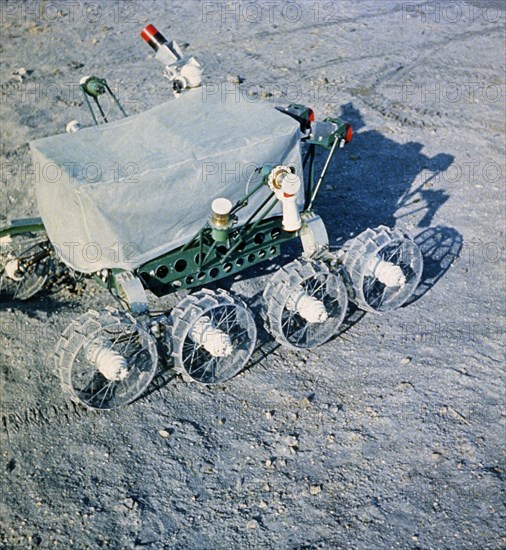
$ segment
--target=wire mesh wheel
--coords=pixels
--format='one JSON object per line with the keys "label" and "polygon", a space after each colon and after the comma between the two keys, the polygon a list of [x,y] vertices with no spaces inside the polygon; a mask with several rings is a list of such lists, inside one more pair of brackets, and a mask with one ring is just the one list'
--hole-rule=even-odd
{"label": "wire mesh wheel", "polygon": [[143,394],[150,383],[157,369],[158,356],[155,338],[148,332],[131,315],[110,308],[99,311],[90,311],[70,323],[61,336],[56,349],[56,366],[60,376],[63,389],[73,399],[92,409],[111,410],[129,404]]}
{"label": "wire mesh wheel", "polygon": [[346,287],[339,273],[330,271],[325,263],[305,260],[296,260],[280,268],[271,278],[266,286],[263,296],[266,310],[266,325],[268,330],[279,343],[290,348],[310,349],[319,346],[337,334],[346,314],[348,302]]}
{"label": "wire mesh wheel", "polygon": [[240,372],[248,361],[255,347],[257,332],[253,316],[249,309],[243,301],[223,290],[213,291],[204,289],[184,298],[171,312],[173,357],[176,370],[187,380],[209,385],[225,382]]}
{"label": "wire mesh wheel", "polygon": [[44,231],[38,234],[32,232],[5,238],[0,242],[0,295],[11,299],[26,300],[34,296],[43,289],[55,267],[51,254],[51,246]]}
{"label": "wire mesh wheel", "polygon": [[411,239],[399,231],[391,229],[385,226],[380,226],[375,229],[368,229],[347,243],[344,247],[346,251],[343,260],[350,284],[352,299],[361,309],[374,312],[384,312],[398,308],[408,300],[419,284],[423,269],[423,258],[419,248]]}

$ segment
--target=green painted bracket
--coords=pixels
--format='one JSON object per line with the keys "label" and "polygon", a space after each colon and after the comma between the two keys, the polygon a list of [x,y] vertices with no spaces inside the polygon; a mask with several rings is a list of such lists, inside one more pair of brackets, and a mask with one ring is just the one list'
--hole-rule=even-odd
{"label": "green painted bracket", "polygon": [[18,219],[12,220],[9,225],[1,229],[0,230],[0,239],[10,236],[14,236],[20,234],[31,232],[45,231],[45,228],[41,218],[37,217],[32,218]]}
{"label": "green painted bracket", "polygon": [[331,149],[336,139],[339,143],[342,139],[346,142],[351,140],[350,133],[351,129],[351,125],[338,118],[332,118],[328,117],[323,120],[323,122],[330,122],[336,124],[337,129],[321,140],[315,140],[308,138],[304,138],[302,141],[306,143],[315,145],[320,146],[327,149]]}
{"label": "green painted bracket", "polygon": [[278,216],[269,219],[265,219],[256,224],[248,225],[231,231],[228,244],[218,244],[212,240],[209,230],[202,232],[202,238],[194,240],[190,246],[182,247],[147,263],[140,267],[137,271],[145,286],[158,296],[164,296],[180,289],[202,286],[233,275],[247,268],[278,256],[281,251],[280,245],[298,236],[298,232],[285,232],[282,227],[282,218]]}

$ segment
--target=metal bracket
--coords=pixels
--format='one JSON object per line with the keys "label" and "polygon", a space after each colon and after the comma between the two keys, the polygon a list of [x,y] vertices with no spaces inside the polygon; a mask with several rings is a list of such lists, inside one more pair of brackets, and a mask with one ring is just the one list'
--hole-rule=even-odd
{"label": "metal bracket", "polygon": [[113,274],[114,284],[118,297],[126,302],[131,311],[135,315],[141,315],[148,312],[149,308],[147,295],[140,279],[130,272],[126,271]]}
{"label": "metal bracket", "polygon": [[33,218],[15,219],[11,220],[7,226],[3,228],[0,228],[0,239],[7,237],[11,237],[22,233],[42,231],[45,229],[41,217],[35,217]]}
{"label": "metal bracket", "polygon": [[306,211],[301,214],[302,223],[302,227],[300,231],[300,236],[303,249],[303,257],[307,259],[316,257],[328,249],[329,245],[329,241],[327,231],[322,219],[312,211]]}

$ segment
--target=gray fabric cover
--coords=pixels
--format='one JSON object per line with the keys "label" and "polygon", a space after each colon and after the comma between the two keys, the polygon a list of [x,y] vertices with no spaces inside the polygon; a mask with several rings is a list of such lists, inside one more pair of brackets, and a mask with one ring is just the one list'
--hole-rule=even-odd
{"label": "gray fabric cover", "polygon": [[[209,217],[212,199],[225,196],[234,203],[245,195],[248,177],[254,166],[266,164],[293,164],[301,177],[300,135],[298,122],[275,110],[272,104],[249,100],[240,92],[231,92],[229,83],[226,88],[197,89],[140,114],[102,125],[83,129],[73,134],[58,135],[30,142],[33,159],[40,177],[36,189],[38,207],[50,239],[64,262],[78,271],[89,273],[104,268],[133,269],[154,258],[183,244],[197,233]],[[266,188],[253,196],[248,207],[240,211],[240,222],[244,222],[270,191]],[[249,190],[259,180],[254,175]],[[271,215],[282,211],[279,204]],[[303,205],[302,190],[297,200]]]}

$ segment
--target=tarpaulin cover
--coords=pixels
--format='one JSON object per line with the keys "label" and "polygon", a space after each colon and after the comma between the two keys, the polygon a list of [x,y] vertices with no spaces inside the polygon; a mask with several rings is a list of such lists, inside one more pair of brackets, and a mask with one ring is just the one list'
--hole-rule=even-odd
{"label": "tarpaulin cover", "polygon": [[[49,237],[63,261],[76,270],[88,273],[104,268],[133,269],[152,259],[185,243],[194,236],[210,217],[211,201],[223,196],[235,203],[259,181],[257,175],[250,179],[254,166],[284,164],[293,165],[301,177],[300,140],[299,124],[288,116],[277,111],[272,104],[248,99],[240,92],[224,86],[185,91],[181,96],[142,113],[110,123],[83,129],[75,133],[52,136],[34,141],[30,144],[38,180],[36,188],[38,207]],[[260,204],[271,191],[266,187],[253,196],[248,206],[238,213],[241,224]],[[281,210],[279,203],[270,215],[278,214]],[[302,189],[298,201],[303,204]]]}

